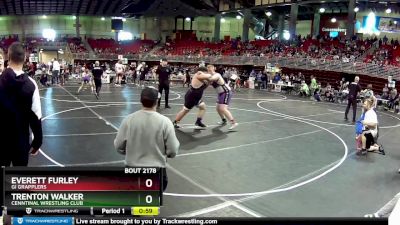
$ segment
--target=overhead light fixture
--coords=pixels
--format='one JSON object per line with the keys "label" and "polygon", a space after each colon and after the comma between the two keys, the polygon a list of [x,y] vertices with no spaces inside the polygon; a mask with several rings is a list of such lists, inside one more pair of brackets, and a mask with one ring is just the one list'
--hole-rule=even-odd
{"label": "overhead light fixture", "polygon": [[325,8],[320,8],[319,11],[320,13],[324,13],[325,12]]}
{"label": "overhead light fixture", "polygon": [[357,8],[356,6],[354,9],[354,12],[358,12],[359,10],[358,6]]}
{"label": "overhead light fixture", "polygon": [[119,41],[123,41],[132,40],[133,38],[133,34],[129,32],[125,31],[124,32],[123,30],[119,32],[118,35],[118,39]]}
{"label": "overhead light fixture", "polygon": [[337,19],[333,17],[331,20],[332,23],[334,23],[338,20]]}
{"label": "overhead light fixture", "polygon": [[393,11],[389,8],[388,9],[387,8],[385,12],[388,14],[389,14]]}
{"label": "overhead light fixture", "polygon": [[126,18],[123,18],[122,21],[125,22],[126,22]]}
{"label": "overhead light fixture", "polygon": [[104,21],[105,19],[105,17],[101,17],[101,20]]}
{"label": "overhead light fixture", "polygon": [[236,18],[237,19],[239,20],[243,18],[242,17],[241,15],[237,15]]}
{"label": "overhead light fixture", "polygon": [[266,14],[269,18],[272,14],[272,13],[268,11],[267,13],[266,11]]}
{"label": "overhead light fixture", "polygon": [[226,19],[225,18],[221,18],[221,23],[225,23],[226,21]]}
{"label": "overhead light fixture", "polygon": [[48,41],[52,40],[50,41],[54,41],[55,37],[56,37],[56,33],[54,29],[43,29],[42,34],[43,38],[47,39]]}
{"label": "overhead light fixture", "polygon": [[48,17],[45,15],[43,15],[42,18],[46,19]]}
{"label": "overhead light fixture", "polygon": [[185,21],[190,22],[191,20],[191,18],[189,17],[187,17],[186,16]]}
{"label": "overhead light fixture", "polygon": [[286,40],[289,40],[291,36],[289,32],[290,31],[284,30],[283,34],[283,38]]}

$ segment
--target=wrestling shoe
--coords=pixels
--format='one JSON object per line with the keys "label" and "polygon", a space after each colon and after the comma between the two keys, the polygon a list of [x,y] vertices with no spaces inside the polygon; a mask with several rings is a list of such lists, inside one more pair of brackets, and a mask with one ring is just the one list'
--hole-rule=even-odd
{"label": "wrestling shoe", "polygon": [[385,155],[385,153],[382,143],[379,147],[379,150],[378,150],[380,154]]}
{"label": "wrestling shoe", "polygon": [[181,126],[179,126],[177,122],[173,121],[175,122],[173,122],[174,128],[179,129],[177,128],[181,128]]}
{"label": "wrestling shoe", "polygon": [[218,121],[218,125],[219,125],[223,126],[227,124],[227,120],[225,118],[223,119],[219,122]]}
{"label": "wrestling shoe", "polygon": [[227,129],[231,131],[233,130],[240,124],[236,123],[233,123],[230,128]]}
{"label": "wrestling shoe", "polygon": [[206,128],[207,126],[200,121],[196,121],[195,125],[201,128]]}

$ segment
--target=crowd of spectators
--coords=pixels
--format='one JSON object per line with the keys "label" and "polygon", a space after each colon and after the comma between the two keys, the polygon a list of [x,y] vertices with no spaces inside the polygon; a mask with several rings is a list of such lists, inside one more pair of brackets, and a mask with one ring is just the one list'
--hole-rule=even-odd
{"label": "crowd of spectators", "polygon": [[69,38],[67,39],[68,43],[68,45],[72,53],[87,53],[88,51],[82,42],[80,38],[78,38],[74,37],[76,38]]}
{"label": "crowd of spectators", "polygon": [[400,50],[399,41],[393,39],[389,40],[385,35],[383,38],[378,40],[378,47],[375,51],[370,54],[367,55],[364,61],[370,63],[376,64],[382,66],[387,65],[391,65],[400,66]]}

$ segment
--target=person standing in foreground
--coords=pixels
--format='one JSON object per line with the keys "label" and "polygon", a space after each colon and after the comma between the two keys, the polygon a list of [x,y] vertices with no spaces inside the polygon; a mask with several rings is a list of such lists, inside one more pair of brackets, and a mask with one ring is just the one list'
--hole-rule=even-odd
{"label": "person standing in foreground", "polygon": [[95,62],[95,66],[92,70],[92,73],[94,81],[95,87],[95,93],[94,93],[97,99],[99,99],[99,96],[102,85],[102,81],[101,78],[103,74],[104,71],[103,70],[100,66],[99,60]]}
{"label": "person standing in foreground", "polygon": [[179,123],[195,105],[199,108],[199,110],[195,124],[197,126],[205,129],[206,125],[202,123],[202,119],[205,113],[206,105],[202,100],[203,95],[204,91],[208,86],[208,84],[212,76],[207,73],[207,68],[203,67],[200,67],[197,72],[192,78],[191,83],[189,90],[185,94],[184,106],[182,110],[177,114],[174,122],[173,123],[175,128],[180,128]]}
{"label": "person standing in foreground", "polygon": [[361,90],[361,88],[359,84],[359,78],[360,77],[356,76],[354,82],[351,83],[348,87],[349,90],[347,107],[345,112],[345,116],[344,120],[347,121],[348,121],[348,117],[347,116],[351,105],[352,105],[353,111],[352,123],[354,126],[356,119],[357,101],[357,96],[358,94]]}
{"label": "person standing in foreground", "polygon": [[[21,43],[15,42],[8,48],[8,57],[9,59],[8,68],[4,70],[0,78],[0,117],[1,121],[0,132],[0,143],[2,143],[0,162],[0,166],[28,166],[29,154],[36,155],[42,143],[41,106],[39,92],[37,85],[33,79],[23,72],[23,66],[25,59],[25,50]],[[29,127],[32,131],[34,136],[32,143],[30,143],[30,134]]]}
{"label": "person standing in foreground", "polygon": [[[165,108],[172,108],[168,105],[169,93],[170,85],[170,81],[169,79],[172,72],[172,70],[168,65],[168,63],[166,59],[162,59],[160,63],[160,66],[157,68],[156,73],[158,76],[159,87],[158,88],[160,94],[161,96],[164,89],[165,91]],[[158,107],[160,107],[161,103],[161,97],[158,101]]]}
{"label": "person standing in foreground", "polygon": [[212,76],[211,81],[212,81],[211,85],[214,87],[217,92],[218,96],[217,99],[217,104],[216,108],[218,113],[220,116],[222,121],[218,123],[221,125],[226,125],[227,123],[227,118],[230,122],[232,126],[228,130],[232,130],[238,126],[238,124],[235,120],[228,108],[230,102],[232,97],[232,93],[231,89],[225,82],[223,78],[219,73],[215,72],[215,66],[211,65],[207,66],[208,71]]}
{"label": "person standing in foreground", "polygon": [[147,87],[142,90],[141,95],[142,110],[140,110],[130,115],[123,120],[115,140],[114,141],[114,145],[118,152],[125,155],[125,165],[129,167],[158,167],[163,168],[163,189],[166,189],[168,181],[166,171],[167,158],[173,158],[177,155],[180,144],[176,136],[174,128],[169,118],[156,112],[156,108],[158,97],[158,92],[155,88]]}

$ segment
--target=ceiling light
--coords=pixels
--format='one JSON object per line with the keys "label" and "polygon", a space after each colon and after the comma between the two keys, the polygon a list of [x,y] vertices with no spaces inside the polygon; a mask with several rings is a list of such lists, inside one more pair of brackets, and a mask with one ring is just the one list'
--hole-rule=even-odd
{"label": "ceiling light", "polygon": [[331,21],[333,23],[334,23],[338,20],[336,18],[332,18]]}
{"label": "ceiling light", "polygon": [[320,13],[324,13],[325,12],[325,8],[320,8],[319,11]]}
{"label": "ceiling light", "polygon": [[242,16],[238,15],[237,14],[236,19],[240,20],[241,18],[242,20]]}
{"label": "ceiling light", "polygon": [[186,16],[185,21],[190,22],[191,20],[191,18],[189,17],[187,17]]}
{"label": "ceiling light", "polygon": [[272,14],[271,12],[266,12],[266,14],[269,18]]}
{"label": "ceiling light", "polygon": [[104,21],[105,19],[105,17],[102,17],[101,20]]}
{"label": "ceiling light", "polygon": [[78,18],[74,15],[74,16],[71,17],[74,19]]}
{"label": "ceiling light", "polygon": [[385,12],[388,14],[389,14],[393,11],[389,8],[388,9],[387,8]]}
{"label": "ceiling light", "polygon": [[354,12],[358,12],[359,10],[358,6],[357,8],[356,6],[354,9]]}
{"label": "ceiling light", "polygon": [[126,18],[123,18],[122,21],[125,22],[126,22]]}

